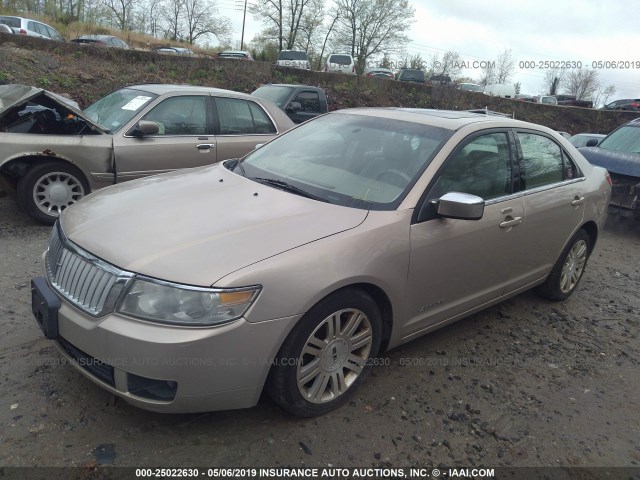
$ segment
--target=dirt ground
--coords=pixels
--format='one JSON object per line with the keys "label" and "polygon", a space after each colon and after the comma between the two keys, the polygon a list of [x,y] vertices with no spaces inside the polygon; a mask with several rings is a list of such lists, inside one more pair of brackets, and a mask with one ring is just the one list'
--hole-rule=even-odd
{"label": "dirt ground", "polygon": [[63,363],[53,345],[44,339],[30,313],[29,278],[41,274],[41,254],[47,242],[49,228],[35,224],[18,210],[13,196],[0,196],[0,466],[140,466],[361,467],[442,466],[471,468],[475,466],[640,466],[640,297],[640,228],[611,219],[602,234],[579,289],[565,303],[549,303],[528,292],[390,352],[358,391],[350,404],[318,419],[290,418],[266,398],[252,409],[191,415],[164,415],[145,412],[118,400]]}

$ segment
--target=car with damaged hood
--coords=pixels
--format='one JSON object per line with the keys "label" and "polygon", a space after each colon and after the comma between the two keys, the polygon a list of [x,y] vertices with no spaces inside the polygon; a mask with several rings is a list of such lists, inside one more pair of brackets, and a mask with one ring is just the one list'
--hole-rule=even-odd
{"label": "car with damaged hood", "polygon": [[305,122],[239,160],[146,178],[102,189],[65,210],[53,230],[44,262],[46,274],[32,280],[32,308],[38,324],[74,367],[103,388],[142,408],[163,412],[191,412],[252,407],[265,391],[285,410],[300,416],[321,415],[346,402],[374,365],[385,362],[378,354],[533,287],[549,300],[564,300],[576,289],[606,218],[610,187],[605,169],[590,165],[568,141],[549,128],[503,117],[459,111],[372,108],[336,111]]}
{"label": "car with damaged hood", "polygon": [[178,169],[202,166],[233,158],[238,158],[293,126],[293,122],[278,108],[270,102],[245,94],[213,88],[182,85],[142,85],[125,87],[109,94],[81,112],[75,102],[40,88],[22,85],[0,85],[0,177],[5,189],[16,191],[19,204],[29,215],[43,223],[53,224],[60,212],[94,190],[124,181]]}
{"label": "car with damaged hood", "polygon": [[595,139],[588,140],[585,147],[579,149],[580,153],[591,163],[607,169],[613,182],[610,206],[611,212],[622,217],[634,217],[640,220],[640,117],[618,127],[601,140]]}

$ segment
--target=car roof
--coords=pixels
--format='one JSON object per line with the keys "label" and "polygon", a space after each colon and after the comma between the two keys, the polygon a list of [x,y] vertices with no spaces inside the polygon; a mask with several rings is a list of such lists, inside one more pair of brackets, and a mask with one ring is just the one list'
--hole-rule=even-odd
{"label": "car roof", "polygon": [[288,87],[301,87],[318,88],[318,87],[300,84],[266,84],[261,86],[261,87],[266,86]]}
{"label": "car roof", "polygon": [[77,38],[80,39],[99,39],[116,38],[118,38],[112,35],[94,34],[90,34],[86,35],[83,35]]}
{"label": "car roof", "polygon": [[542,129],[546,131],[552,131],[543,126],[500,116],[463,111],[425,109],[413,108],[391,107],[381,108],[373,107],[371,108],[357,108],[340,110],[333,113],[345,113],[407,121],[420,124],[445,128],[452,130],[457,130],[467,125],[477,123],[491,123],[496,127],[505,127],[510,128],[517,127]]}
{"label": "car roof", "polygon": [[152,93],[158,95],[162,95],[173,92],[204,92],[214,94],[220,94],[226,96],[232,96],[254,100],[256,99],[256,97],[243,93],[211,87],[197,86],[182,84],[142,84],[140,85],[133,85],[125,87],[126,88],[135,89]]}

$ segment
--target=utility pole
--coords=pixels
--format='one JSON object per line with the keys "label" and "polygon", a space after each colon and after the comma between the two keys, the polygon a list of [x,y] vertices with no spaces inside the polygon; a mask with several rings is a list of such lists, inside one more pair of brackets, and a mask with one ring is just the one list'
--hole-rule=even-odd
{"label": "utility pole", "polygon": [[[243,17],[241,40],[240,50],[244,50],[244,33],[245,29],[246,17],[247,6],[248,0],[244,0]],[[236,6],[238,6],[238,1],[240,0],[236,0]]]}

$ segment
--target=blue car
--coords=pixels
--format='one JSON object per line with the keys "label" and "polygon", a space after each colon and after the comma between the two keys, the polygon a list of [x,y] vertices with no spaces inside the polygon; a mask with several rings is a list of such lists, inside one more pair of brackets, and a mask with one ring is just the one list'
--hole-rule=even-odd
{"label": "blue car", "polygon": [[596,139],[587,142],[587,146],[579,149],[584,156],[592,164],[606,168],[610,174],[613,185],[610,206],[613,212],[625,216],[635,216],[640,217],[640,117],[617,128],[607,136],[598,144]]}

